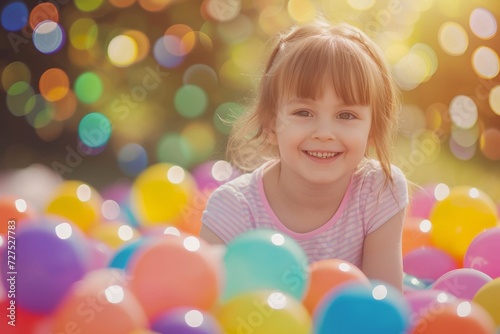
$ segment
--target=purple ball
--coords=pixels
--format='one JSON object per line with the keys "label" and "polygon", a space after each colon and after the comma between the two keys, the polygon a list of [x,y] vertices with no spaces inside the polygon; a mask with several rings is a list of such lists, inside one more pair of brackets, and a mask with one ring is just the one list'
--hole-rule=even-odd
{"label": "purple ball", "polygon": [[179,308],[172,309],[164,313],[155,319],[152,323],[151,329],[156,332],[164,334],[170,333],[181,334],[221,334],[223,333],[218,323],[210,313],[194,309],[182,307],[177,307]]}
{"label": "purple ball", "polygon": [[12,291],[17,305],[31,312],[38,314],[49,314],[54,311],[74,283],[83,277],[89,265],[89,255],[86,240],[82,233],[76,226],[69,223],[50,220],[23,226],[12,234],[11,242],[7,241],[2,250],[1,269],[2,282],[7,292]]}
{"label": "purple ball", "polygon": [[217,161],[208,161],[201,164],[195,167],[192,172],[192,175],[194,178],[200,191],[213,190],[225,183],[233,179],[241,174],[238,169],[232,166],[227,162],[222,160]]}

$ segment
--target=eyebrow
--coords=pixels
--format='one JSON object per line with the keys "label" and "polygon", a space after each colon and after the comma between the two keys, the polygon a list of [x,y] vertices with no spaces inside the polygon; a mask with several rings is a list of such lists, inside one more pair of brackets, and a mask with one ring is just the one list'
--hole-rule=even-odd
{"label": "eyebrow", "polygon": [[[300,103],[307,104],[315,104],[316,100],[309,98],[305,98],[295,97],[285,103],[283,103],[283,106],[287,106],[295,104],[302,104]],[[340,102],[337,106],[338,107],[362,107],[367,106],[369,105],[355,104],[345,104],[344,102]]]}

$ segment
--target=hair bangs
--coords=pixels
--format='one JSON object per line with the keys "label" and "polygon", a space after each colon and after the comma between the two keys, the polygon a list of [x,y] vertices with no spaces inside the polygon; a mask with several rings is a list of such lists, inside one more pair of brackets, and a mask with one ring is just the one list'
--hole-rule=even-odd
{"label": "hair bangs", "polygon": [[[378,72],[378,67],[360,48],[357,44],[343,38],[334,38],[323,36],[304,40],[302,43],[296,43],[282,58],[280,64],[276,68],[277,73],[275,80],[280,103],[294,97],[317,100],[315,99],[321,98],[324,88],[330,85],[334,88],[336,94],[344,105],[372,105],[378,86],[376,76]],[[300,53],[292,49],[302,49]]]}

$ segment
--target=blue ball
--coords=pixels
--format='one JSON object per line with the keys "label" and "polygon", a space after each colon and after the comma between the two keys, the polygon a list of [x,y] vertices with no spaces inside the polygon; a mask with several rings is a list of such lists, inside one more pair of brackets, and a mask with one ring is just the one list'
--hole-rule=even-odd
{"label": "blue ball", "polygon": [[388,284],[383,283],[379,281],[371,281],[371,287],[357,282],[346,283],[328,293],[317,308],[314,321],[315,325],[315,334],[371,334],[375,333],[394,334],[400,334],[405,332],[409,325],[410,309],[402,294],[397,290]]}

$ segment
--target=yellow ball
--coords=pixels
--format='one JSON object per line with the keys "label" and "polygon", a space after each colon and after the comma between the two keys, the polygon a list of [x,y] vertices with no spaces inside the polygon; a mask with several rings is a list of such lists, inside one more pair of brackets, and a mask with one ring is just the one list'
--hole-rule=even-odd
{"label": "yellow ball", "polygon": [[297,334],[307,334],[311,333],[312,322],[308,312],[301,302],[286,294],[276,291],[266,291],[262,290],[240,294],[227,301],[215,312],[216,318],[221,326],[227,334],[247,333],[260,334],[292,333]]}
{"label": "yellow ball", "polygon": [[102,199],[99,193],[92,187],[80,181],[65,181],[61,183],[52,196],[45,210],[49,214],[58,215],[68,219],[83,230],[84,232],[88,232],[94,227],[98,225],[101,219],[100,210],[102,203]]}
{"label": "yellow ball", "polygon": [[140,237],[140,233],[134,228],[129,225],[119,221],[113,221],[111,222],[104,222],[92,229],[89,233],[91,237],[100,241],[111,247],[112,249],[116,249],[123,245],[124,243],[136,240]]}
{"label": "yellow ball", "polygon": [[467,187],[458,187],[452,188],[449,195],[442,200],[435,203],[430,216],[430,220],[432,224],[431,235],[431,241],[437,247],[445,251],[461,263],[469,245],[476,236],[486,229],[496,226],[498,218],[495,204],[491,198],[483,192],[475,188]]}
{"label": "yellow ball", "polygon": [[480,305],[490,314],[496,325],[496,326],[500,328],[500,277],[488,282],[479,289],[473,297],[473,301]]}
{"label": "yellow ball", "polygon": [[196,184],[190,173],[182,168],[168,163],[159,163],[149,167],[138,175],[132,186],[131,193],[131,202],[135,213],[140,223],[144,225],[153,225],[169,223],[173,221],[181,215],[187,208],[187,206],[194,194],[196,188]]}

